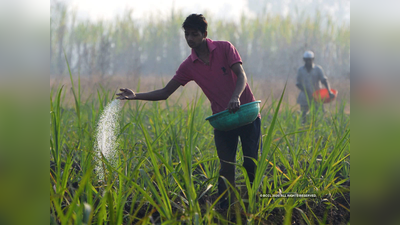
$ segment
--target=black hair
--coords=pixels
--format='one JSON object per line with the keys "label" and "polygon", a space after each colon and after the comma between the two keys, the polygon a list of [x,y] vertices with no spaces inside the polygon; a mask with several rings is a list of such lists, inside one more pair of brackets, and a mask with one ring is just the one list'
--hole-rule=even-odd
{"label": "black hair", "polygon": [[187,29],[196,29],[203,33],[204,34],[207,30],[207,26],[208,24],[205,17],[201,14],[190,14],[185,20],[182,25],[182,28],[186,30]]}

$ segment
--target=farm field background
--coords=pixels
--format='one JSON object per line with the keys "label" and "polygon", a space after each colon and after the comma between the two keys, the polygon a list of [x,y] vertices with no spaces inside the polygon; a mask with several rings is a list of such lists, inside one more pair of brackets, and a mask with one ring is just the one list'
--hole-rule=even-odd
{"label": "farm field background", "polygon": [[[243,174],[240,166],[243,159],[240,150],[237,155],[236,180],[238,204],[233,205],[228,212],[220,212],[213,209],[217,199],[218,160],[213,140],[213,129],[204,119],[211,114],[209,103],[195,84],[181,88],[165,102],[130,101],[123,104],[120,116],[119,145],[116,157],[118,166],[114,169],[104,160],[104,167],[107,172],[105,179],[100,181],[94,169],[94,143],[95,131],[99,116],[106,105],[114,98],[114,94],[119,87],[130,87],[137,91],[149,91],[160,86],[169,79],[149,78],[118,78],[102,80],[81,80],[75,77],[73,89],[70,80],[51,79],[50,101],[52,114],[50,126],[50,212],[52,224],[136,224],[184,223],[207,224],[217,223],[222,224],[235,223],[276,224],[296,222],[302,224],[347,224],[350,218],[350,117],[346,91],[347,82],[332,81],[332,87],[338,88],[340,95],[334,104],[326,105],[327,114],[311,113],[307,124],[301,126],[301,117],[295,102],[297,94],[293,82],[288,81],[281,103],[280,99],[286,81],[249,81],[257,99],[262,101],[262,119],[263,153],[260,157],[256,183],[258,187],[249,191],[249,205],[245,205],[244,197],[247,175]],[[260,198],[260,194],[274,194],[278,193],[315,193],[317,198]]]}

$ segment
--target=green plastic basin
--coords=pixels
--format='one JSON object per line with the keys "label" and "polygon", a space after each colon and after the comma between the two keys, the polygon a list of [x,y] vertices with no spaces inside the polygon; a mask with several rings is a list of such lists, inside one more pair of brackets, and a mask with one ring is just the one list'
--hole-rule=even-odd
{"label": "green plastic basin", "polygon": [[255,101],[241,105],[239,110],[234,113],[231,113],[227,110],[220,112],[206,118],[215,129],[223,131],[227,131],[252,123],[257,117],[260,110],[260,101]]}

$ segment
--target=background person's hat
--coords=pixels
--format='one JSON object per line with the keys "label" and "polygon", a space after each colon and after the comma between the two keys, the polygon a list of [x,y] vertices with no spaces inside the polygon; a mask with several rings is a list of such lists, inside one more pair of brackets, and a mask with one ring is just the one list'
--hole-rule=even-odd
{"label": "background person's hat", "polygon": [[306,51],[305,53],[304,51],[303,58],[314,58],[314,53],[311,51]]}

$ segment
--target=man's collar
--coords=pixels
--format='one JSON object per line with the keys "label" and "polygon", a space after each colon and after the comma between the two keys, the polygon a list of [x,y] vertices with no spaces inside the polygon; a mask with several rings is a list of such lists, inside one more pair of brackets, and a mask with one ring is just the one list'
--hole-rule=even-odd
{"label": "man's collar", "polygon": [[[313,63],[311,67],[311,69],[314,69],[315,67],[315,63]],[[307,69],[306,65],[304,65],[304,68]]]}
{"label": "man's collar", "polygon": [[[207,47],[208,47],[210,53],[214,50],[215,50],[217,46],[215,45],[211,39],[206,38]],[[199,59],[194,49],[192,49],[191,52],[191,56],[192,62],[193,62],[198,59]]]}

